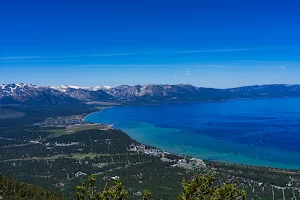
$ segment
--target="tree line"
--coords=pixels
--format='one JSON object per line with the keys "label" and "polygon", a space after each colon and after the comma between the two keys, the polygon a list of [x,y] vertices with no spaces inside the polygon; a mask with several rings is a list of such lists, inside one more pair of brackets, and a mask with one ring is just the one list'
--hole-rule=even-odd
{"label": "tree line", "polygon": [[[215,175],[211,173],[203,175],[196,174],[189,180],[183,180],[181,184],[182,188],[182,193],[178,195],[178,200],[246,200],[246,192],[238,188],[236,184],[227,182],[222,185],[215,185]],[[43,188],[29,185],[24,183],[17,182],[10,178],[11,177],[0,176],[0,199],[11,200],[64,200],[65,198],[61,195],[53,191],[45,190]],[[95,188],[96,176],[94,175],[89,176],[87,181],[76,187],[76,200],[129,200],[128,191],[119,179],[117,177],[111,184],[109,179],[103,188]],[[140,200],[151,200],[151,192],[148,190],[144,190],[143,194],[140,196]]]}
{"label": "tree line", "polygon": [[[209,173],[204,175],[195,174],[192,179],[187,181],[183,180],[181,184],[182,188],[182,193],[178,195],[178,200],[245,200],[247,199],[245,191],[238,189],[237,184],[227,182],[222,185],[215,185],[215,174]],[[91,175],[93,176],[89,176],[87,183],[83,182],[82,185],[76,187],[76,200],[128,200],[128,192],[123,185],[119,179],[115,179],[112,186],[108,187],[110,181],[108,180],[106,184],[102,190],[96,189],[95,184],[96,179],[95,175]],[[140,200],[147,200],[151,199],[151,192],[145,189],[143,195],[141,195]]]}

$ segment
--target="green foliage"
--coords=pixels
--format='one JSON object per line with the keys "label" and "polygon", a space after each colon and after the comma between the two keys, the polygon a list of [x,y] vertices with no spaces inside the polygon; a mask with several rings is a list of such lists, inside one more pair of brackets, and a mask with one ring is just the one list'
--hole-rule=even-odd
{"label": "green foliage", "polygon": [[183,192],[178,196],[178,200],[246,200],[246,192],[242,190],[239,190],[235,184],[231,184],[227,181],[224,186],[216,186],[214,185],[215,177],[213,174],[207,174],[203,176],[196,174],[195,175],[192,179],[193,180],[187,181],[183,180],[182,184]]}
{"label": "green foliage", "polygon": [[77,186],[76,189],[76,200],[84,200],[86,188],[85,185],[84,181],[81,186]]}
{"label": "green foliage", "polygon": [[[84,199],[93,200],[127,200],[128,198],[128,193],[125,189],[125,188],[122,184],[119,179],[114,180],[114,182],[112,186],[108,188],[107,186],[109,183],[109,179],[107,182],[103,190],[99,192],[95,192],[95,187],[94,189],[96,179],[94,174],[88,178],[88,183],[87,194],[84,192],[86,192],[86,188],[85,183],[82,183],[82,185],[77,187],[76,199],[79,200],[86,200]],[[147,195],[149,195],[148,192]]]}
{"label": "green foliage", "polygon": [[142,200],[146,200],[150,199],[151,193],[149,190],[144,190],[144,194],[142,198]]}
{"label": "green foliage", "polygon": [[9,177],[0,176],[0,199],[11,200],[16,200],[14,199],[23,200],[62,200],[64,199],[60,194],[59,196],[56,192],[50,191],[45,190],[39,187],[32,186],[24,183],[17,182],[13,180]]}
{"label": "green foliage", "polygon": [[[189,181],[182,180],[182,184],[183,192],[178,196],[178,200],[246,200],[246,192],[238,189],[236,185],[228,182],[225,183],[224,186],[215,186],[214,183],[215,177],[211,174],[207,174],[203,176],[197,174]],[[76,200],[86,200],[84,199],[92,200],[128,200],[128,193],[125,188],[122,184],[119,179],[114,180],[114,185],[108,188],[107,187],[109,180],[106,184],[103,191],[98,192],[94,192],[95,188],[94,187],[96,179],[94,174],[88,178],[88,183],[87,194],[85,194],[86,190],[85,183],[82,183],[82,185],[77,187]],[[148,190],[144,190],[144,194],[140,200],[149,200],[152,193]]]}

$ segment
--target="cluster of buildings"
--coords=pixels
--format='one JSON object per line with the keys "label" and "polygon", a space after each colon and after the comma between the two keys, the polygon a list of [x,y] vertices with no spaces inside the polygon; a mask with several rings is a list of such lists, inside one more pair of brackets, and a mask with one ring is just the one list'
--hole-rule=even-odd
{"label": "cluster of buildings", "polygon": [[155,156],[160,157],[164,157],[164,156],[167,152],[161,150],[150,148],[146,148],[146,146],[142,144],[138,145],[132,144],[130,145],[128,150],[130,151],[134,151],[134,152],[146,154]]}
{"label": "cluster of buildings", "polygon": [[[63,143],[59,143],[55,142],[54,146],[64,147],[67,146],[71,146],[78,145],[81,143],[77,142]],[[45,145],[48,146],[50,145],[47,145],[48,143]]]}
{"label": "cluster of buildings", "polygon": [[158,157],[160,157],[163,162],[166,162],[175,163],[171,166],[177,167],[181,167],[187,169],[193,170],[195,169],[206,168],[206,165],[203,160],[195,158],[192,158],[180,157],[180,159],[174,158],[168,158],[171,154],[165,151],[160,150],[152,148],[146,148],[146,146],[142,144],[138,145],[134,144],[131,144],[128,150],[134,152],[146,154],[151,155]]}
{"label": "cluster of buildings", "polygon": [[171,165],[175,167],[175,166],[184,168],[188,169],[193,170],[193,169],[206,168],[206,165],[203,160],[195,158],[188,159],[184,158],[185,159],[179,159],[176,164]]}
{"label": "cluster of buildings", "polygon": [[38,126],[56,127],[76,126],[86,124],[82,119],[81,117],[77,116],[69,116],[65,117],[49,118],[48,118],[44,121],[40,123],[34,124]]}

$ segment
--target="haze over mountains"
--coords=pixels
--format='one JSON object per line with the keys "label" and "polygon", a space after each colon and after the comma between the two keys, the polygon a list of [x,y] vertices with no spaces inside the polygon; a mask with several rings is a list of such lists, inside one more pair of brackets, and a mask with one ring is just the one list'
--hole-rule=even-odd
{"label": "haze over mountains", "polygon": [[287,97],[300,97],[300,85],[285,85],[281,84],[267,85],[259,85],[225,89],[219,89],[198,87],[191,85],[177,84],[179,85],[157,85],[153,84],[147,85],[137,85],[133,86],[123,85],[116,87],[103,86],[91,87],[67,86],[48,86],[50,87],[32,85],[23,83],[21,84],[12,84],[0,85],[0,103],[5,104],[10,104],[14,103],[23,104],[39,104],[43,105],[52,104],[80,104],[90,102],[112,102],[126,104],[144,104],[167,103],[175,102],[198,101],[223,101],[232,99],[251,98],[264,98]]}

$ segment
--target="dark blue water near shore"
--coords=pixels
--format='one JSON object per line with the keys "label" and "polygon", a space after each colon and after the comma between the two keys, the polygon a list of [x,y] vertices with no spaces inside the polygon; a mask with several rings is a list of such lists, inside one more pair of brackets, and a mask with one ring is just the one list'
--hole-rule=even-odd
{"label": "dark blue water near shore", "polygon": [[205,159],[222,161],[232,163],[269,166],[284,168],[289,168],[300,169],[300,98],[281,98],[277,99],[263,99],[239,100],[224,102],[187,103],[144,106],[127,106],[113,107],[87,116],[85,120],[91,122],[112,124],[116,127],[124,131],[133,138],[143,143],[176,153],[189,155]]}

